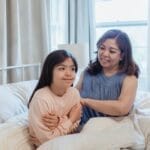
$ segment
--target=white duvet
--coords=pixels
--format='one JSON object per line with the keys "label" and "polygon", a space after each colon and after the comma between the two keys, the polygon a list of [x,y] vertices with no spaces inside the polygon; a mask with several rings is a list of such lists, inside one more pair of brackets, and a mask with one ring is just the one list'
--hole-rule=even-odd
{"label": "white duvet", "polygon": [[[131,113],[128,117],[118,118],[94,118],[88,121],[88,122],[84,127],[80,134],[74,134],[60,137],[53,140],[47,142],[40,146],[38,150],[120,150],[120,148],[128,149],[143,150],[150,150],[150,98],[146,98],[137,103]],[[27,112],[8,120],[7,122],[0,125],[0,150],[34,150],[34,147],[30,144],[29,140]]]}
{"label": "white duvet", "polygon": [[134,128],[133,122],[131,121],[129,117],[119,118],[110,118],[106,117],[108,118],[94,118],[89,121],[85,126],[81,132],[82,133],[65,136],[63,136],[47,142],[42,145],[37,149],[40,150],[117,150],[130,148],[138,150],[144,150],[145,145],[144,142],[144,137],[139,134]]}

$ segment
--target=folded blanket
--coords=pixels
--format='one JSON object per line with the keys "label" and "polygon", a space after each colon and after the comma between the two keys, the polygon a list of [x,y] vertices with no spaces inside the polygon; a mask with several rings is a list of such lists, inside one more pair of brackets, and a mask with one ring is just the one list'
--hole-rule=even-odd
{"label": "folded blanket", "polygon": [[102,118],[96,118],[90,119],[79,134],[75,134],[64,136],[62,136],[47,142],[42,145],[37,149],[40,150],[84,150],[82,149],[91,150],[100,150],[98,149],[107,150],[117,150],[129,148],[135,149],[134,148],[136,145],[136,150],[140,149],[144,149],[145,145],[144,144],[144,140],[141,142],[139,148],[137,145],[137,141],[134,139],[137,139],[138,134],[134,128],[134,126],[132,120],[128,117],[122,117],[113,118],[106,117]]}

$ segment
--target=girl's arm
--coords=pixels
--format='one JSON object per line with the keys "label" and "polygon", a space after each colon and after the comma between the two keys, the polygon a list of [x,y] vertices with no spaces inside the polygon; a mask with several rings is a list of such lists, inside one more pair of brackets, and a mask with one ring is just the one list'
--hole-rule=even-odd
{"label": "girl's arm", "polygon": [[134,103],[137,87],[138,81],[136,77],[134,76],[128,76],[124,79],[122,89],[121,88],[121,93],[118,99],[116,100],[98,100],[93,100],[88,98],[84,99],[83,97],[82,102],[82,103],[87,106],[90,107],[95,110],[99,112],[101,112],[108,115],[117,116],[122,116],[128,114],[130,110],[133,105],[133,101]]}
{"label": "girl's arm", "polygon": [[51,130],[56,129],[59,124],[59,122],[63,122],[61,121],[65,119],[63,118],[67,118],[70,119],[73,124],[69,131],[69,133],[73,133],[71,132],[75,131],[79,124],[79,121],[81,117],[81,112],[82,114],[81,109],[81,104],[76,104],[71,110],[68,116],[58,117],[57,115],[49,113],[45,114],[42,118],[43,122],[43,124],[49,128]]}
{"label": "girl's arm", "polygon": [[[61,122],[65,119],[63,118],[67,118],[70,119],[73,124],[72,127],[71,131],[69,131],[69,134],[72,130],[72,129],[76,128],[78,126],[80,118],[81,118],[81,112],[82,114],[81,109],[82,111],[80,100],[80,98],[81,100],[80,95],[77,89],[75,88],[73,88],[71,96],[72,98],[71,102],[72,108],[70,108],[70,112],[67,114],[63,116],[59,116],[51,113],[45,113],[47,114],[43,115],[42,120],[43,120],[43,124],[48,127],[48,128],[52,130],[53,129],[54,129],[58,126],[59,122]],[[68,98],[69,100],[69,97]]]}
{"label": "girl's arm", "polygon": [[42,118],[43,114],[47,111],[48,112],[52,112],[52,109],[47,107],[47,104],[43,102],[45,101],[43,99],[39,99],[37,102],[32,105],[30,105],[29,116],[30,127],[31,125],[37,139],[42,143],[46,141],[54,138],[55,137],[68,134],[70,131],[72,127],[74,122],[73,123],[75,117],[69,118],[68,117],[64,118],[64,120],[59,122],[58,126],[52,130],[51,130],[46,126],[43,123]]}

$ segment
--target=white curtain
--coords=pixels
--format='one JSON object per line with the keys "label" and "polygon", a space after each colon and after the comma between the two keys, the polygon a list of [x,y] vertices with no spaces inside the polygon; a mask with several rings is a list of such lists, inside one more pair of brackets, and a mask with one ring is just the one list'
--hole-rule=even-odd
{"label": "white curtain", "polygon": [[147,83],[148,91],[150,91],[150,67],[149,63],[148,63],[150,59],[149,60],[150,56],[150,52],[149,54],[150,46],[150,1],[148,1],[148,35],[147,33],[148,37],[147,39],[149,39],[147,41],[148,45],[147,52],[147,56],[146,54],[147,58],[146,57],[147,61],[147,69],[146,67],[147,71]]}
{"label": "white curtain", "polygon": [[[90,54],[87,50],[91,57],[93,51],[95,50],[95,22],[93,10],[94,8],[94,0],[0,0],[0,68],[4,68],[8,66],[15,66],[25,64],[41,63],[47,54],[52,50],[56,49],[58,44],[70,44],[79,43],[88,44],[89,46]],[[18,69],[17,70],[2,71],[0,69],[0,83],[15,82],[21,80],[22,70]],[[32,69],[27,69],[24,74],[25,78],[24,80],[28,80],[37,76],[37,72],[36,74],[34,68]],[[3,79],[1,78],[3,73]]]}
{"label": "white curtain", "polygon": [[[50,44],[48,31],[47,4],[45,0],[0,0],[0,55],[0,67],[3,68],[9,66],[13,66],[25,64],[37,63],[41,62],[50,49]],[[20,80],[17,78],[20,78],[21,71],[19,69],[14,72],[15,71],[11,71],[5,74],[7,76],[6,77],[3,82],[10,82]],[[32,70],[28,71],[28,76],[33,76],[35,70],[30,71]],[[2,79],[2,74],[1,77]]]}

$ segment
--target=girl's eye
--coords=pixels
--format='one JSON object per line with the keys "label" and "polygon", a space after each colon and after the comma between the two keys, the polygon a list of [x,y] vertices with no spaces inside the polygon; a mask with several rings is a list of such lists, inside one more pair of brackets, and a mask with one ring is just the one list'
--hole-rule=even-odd
{"label": "girl's eye", "polygon": [[63,67],[60,67],[57,69],[61,71],[66,69]]}
{"label": "girl's eye", "polygon": [[75,71],[75,67],[72,67],[72,71]]}

